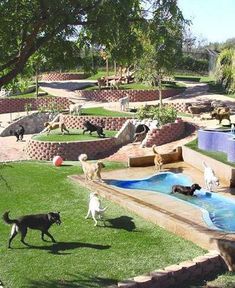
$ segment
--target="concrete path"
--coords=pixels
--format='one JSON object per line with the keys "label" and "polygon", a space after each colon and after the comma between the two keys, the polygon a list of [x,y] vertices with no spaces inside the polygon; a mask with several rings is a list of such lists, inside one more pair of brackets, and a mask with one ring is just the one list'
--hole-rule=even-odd
{"label": "concrete path", "polygon": [[20,141],[16,142],[16,137],[14,136],[4,137],[0,137],[0,162],[8,161],[12,161],[27,160],[28,158],[24,150],[26,143],[31,137],[33,135],[25,135],[23,141]]}
{"label": "concrete path", "polygon": [[69,98],[72,101],[77,103],[81,101],[84,102],[84,98],[79,97],[78,93],[76,93],[76,90],[79,90],[85,87],[92,86],[96,84],[98,82],[95,80],[70,80],[66,81],[48,81],[40,82],[39,84],[40,88],[49,94],[54,96],[63,97]]}

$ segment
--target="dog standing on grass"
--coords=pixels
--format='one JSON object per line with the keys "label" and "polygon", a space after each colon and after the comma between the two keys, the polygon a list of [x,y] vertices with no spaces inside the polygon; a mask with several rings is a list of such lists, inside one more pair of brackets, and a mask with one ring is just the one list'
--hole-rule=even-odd
{"label": "dog standing on grass", "polygon": [[46,214],[27,215],[19,217],[20,218],[14,219],[10,219],[9,216],[9,211],[3,214],[3,221],[8,224],[13,224],[12,227],[10,237],[8,243],[8,248],[11,248],[11,242],[20,231],[21,237],[21,242],[26,245],[28,246],[29,245],[25,242],[25,238],[27,234],[27,228],[39,230],[41,231],[41,238],[44,242],[44,235],[47,235],[52,241],[52,242],[56,243],[55,239],[53,237],[48,231],[52,224],[56,223],[58,225],[62,224],[61,223],[60,216],[60,212],[50,212]]}
{"label": "dog standing on grass", "polygon": [[91,215],[95,223],[94,226],[97,226],[97,223],[96,216],[98,216],[100,220],[102,219],[102,215],[107,208],[108,207],[103,208],[101,207],[101,203],[99,198],[98,197],[98,193],[95,192],[91,193],[90,194],[90,198],[89,203],[88,212],[85,218],[87,219],[91,213]]}
{"label": "dog standing on grass", "polygon": [[93,180],[96,178],[98,178],[98,180],[102,181],[101,174],[101,169],[105,167],[105,166],[102,161],[98,161],[95,163],[91,163],[87,162],[87,154],[81,154],[78,158],[78,159],[81,163],[83,171],[85,176],[85,180]]}
{"label": "dog standing on grass", "polygon": [[152,149],[155,155],[154,159],[154,163],[157,170],[160,171],[161,171],[163,164],[163,159],[161,155],[156,151],[156,145],[154,145],[153,144]]}
{"label": "dog standing on grass", "polygon": [[203,160],[204,172],[204,178],[206,189],[207,189],[211,192],[214,189],[219,186],[220,182],[219,184],[219,180],[216,176],[215,173],[211,167],[209,167]]}

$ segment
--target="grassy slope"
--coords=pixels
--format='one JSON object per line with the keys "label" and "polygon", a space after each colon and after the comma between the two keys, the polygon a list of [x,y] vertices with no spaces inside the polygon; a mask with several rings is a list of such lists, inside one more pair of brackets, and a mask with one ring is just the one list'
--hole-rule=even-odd
{"label": "grassy slope", "polygon": [[190,142],[185,145],[186,146],[192,149],[201,153],[202,154],[215,159],[221,162],[231,166],[235,167],[235,163],[229,162],[227,160],[227,154],[222,152],[208,151],[202,150],[198,148],[198,140],[196,139]]}
{"label": "grassy slope", "polygon": [[[41,242],[39,231],[30,230],[26,238],[27,242],[34,246],[26,248],[19,240],[17,235],[12,244],[13,249],[9,250],[6,248],[10,227],[1,223],[0,244],[0,278],[7,288],[32,287],[103,287],[119,280],[160,268],[192,258],[203,253],[202,249],[193,244],[174,235],[148,222],[118,206],[105,200],[102,201],[104,206],[108,206],[106,213],[106,219],[113,219],[114,225],[107,221],[108,227],[94,227],[93,221],[83,219],[87,212],[88,193],[86,189],[72,183],[68,180],[67,175],[81,173],[81,168],[77,166],[64,166],[57,168],[48,163],[29,162],[10,164],[0,171],[1,178],[0,203],[0,212],[11,210],[10,216],[13,218],[23,214],[40,213],[51,211],[61,211],[62,226],[53,226],[50,231],[59,243]],[[117,164],[107,164],[105,169],[117,167]]]}
{"label": "grassy slope", "polygon": [[[49,135],[48,135],[45,133],[39,134],[33,137],[35,139],[41,141],[55,141],[62,142],[75,141],[92,140],[96,140],[101,139],[96,132],[93,132],[92,135],[89,135],[89,132],[86,132],[83,136],[83,130],[79,129],[69,129],[70,133],[71,134],[68,134],[65,132],[64,136],[63,133],[62,135],[59,129],[58,129],[51,131]],[[113,137],[117,134],[117,131],[114,131],[104,130],[104,132],[106,136],[106,138]]]}
{"label": "grassy slope", "polygon": [[133,115],[133,113],[120,112],[116,111],[108,110],[102,107],[94,107],[90,108],[85,108],[81,109],[81,116],[86,115],[102,116],[113,117],[132,117]]}

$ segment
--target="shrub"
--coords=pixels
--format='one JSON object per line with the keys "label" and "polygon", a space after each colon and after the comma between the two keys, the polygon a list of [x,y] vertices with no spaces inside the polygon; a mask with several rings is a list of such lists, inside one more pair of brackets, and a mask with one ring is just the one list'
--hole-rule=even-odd
{"label": "shrub", "polygon": [[209,64],[208,59],[197,59],[189,55],[185,56],[183,56],[177,64],[176,69],[184,71],[184,70],[189,71],[195,72],[201,74],[199,73],[203,73],[208,72],[208,68]]}
{"label": "shrub", "polygon": [[235,92],[235,50],[233,49],[224,49],[220,54],[217,61],[216,72],[215,76],[218,83],[221,84],[228,93],[232,93]]}
{"label": "shrub", "polygon": [[136,114],[138,119],[141,120],[147,118],[153,119],[154,120],[158,120],[160,126],[161,125],[165,125],[163,124],[171,123],[175,121],[177,117],[177,111],[173,108],[168,106],[164,106],[160,108],[159,106],[155,106],[147,105],[149,106],[144,106],[138,109],[137,114]]}

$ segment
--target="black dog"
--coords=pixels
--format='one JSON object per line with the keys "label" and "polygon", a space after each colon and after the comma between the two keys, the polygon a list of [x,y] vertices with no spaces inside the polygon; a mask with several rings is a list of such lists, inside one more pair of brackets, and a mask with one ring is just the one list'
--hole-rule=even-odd
{"label": "black dog", "polygon": [[135,129],[134,137],[134,141],[132,142],[142,141],[146,136],[149,130],[150,130],[148,126],[144,124],[139,124]]}
{"label": "black dog", "polygon": [[23,138],[25,131],[24,127],[21,125],[19,125],[19,127],[13,131],[14,130],[10,130],[10,135],[12,135],[16,136],[17,140],[15,141],[23,140]]}
{"label": "black dog", "polygon": [[48,232],[49,229],[51,225],[55,223],[59,225],[61,224],[61,222],[59,212],[50,212],[47,214],[26,215],[16,219],[10,219],[9,216],[9,211],[4,213],[3,218],[4,222],[8,224],[13,224],[10,237],[8,244],[8,248],[10,248],[12,240],[13,240],[19,231],[21,234],[21,242],[26,245],[28,245],[24,240],[26,236],[28,227],[29,228],[39,230],[41,231],[41,238],[44,242],[44,234],[51,238],[52,242],[56,242],[52,235]]}
{"label": "black dog", "polygon": [[193,196],[195,191],[196,190],[200,190],[201,188],[198,184],[194,184],[191,186],[175,185],[172,186],[172,193],[176,193],[176,192],[189,196]]}
{"label": "black dog", "polygon": [[85,121],[83,124],[84,127],[83,134],[88,131],[90,131],[89,135],[90,134],[91,136],[93,131],[94,132],[96,131],[99,137],[105,137],[105,134],[103,132],[103,127],[96,125],[95,125],[88,121]]}

